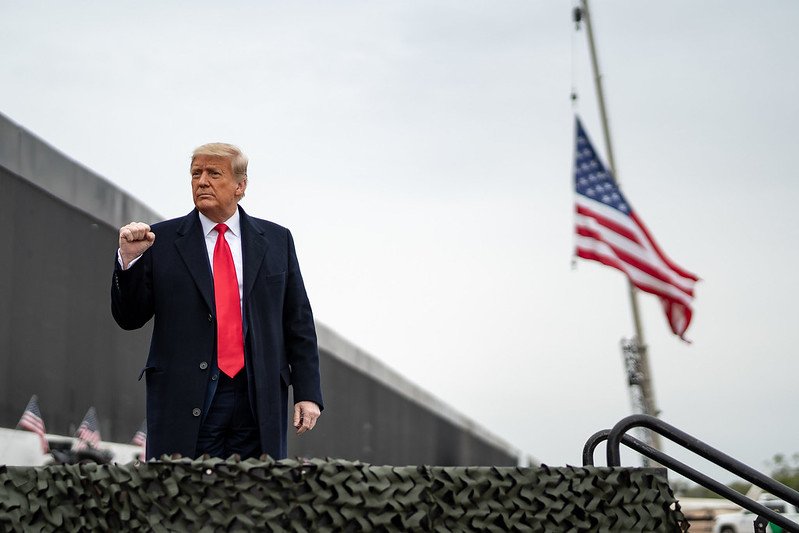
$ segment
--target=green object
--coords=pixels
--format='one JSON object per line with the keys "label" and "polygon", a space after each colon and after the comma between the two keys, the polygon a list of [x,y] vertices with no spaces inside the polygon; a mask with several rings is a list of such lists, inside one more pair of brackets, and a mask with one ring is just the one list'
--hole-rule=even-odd
{"label": "green object", "polygon": [[685,523],[683,515],[671,507],[676,503],[663,469],[591,467],[470,467],[380,466],[337,460],[308,460],[256,461],[167,459],[121,465],[97,464],[57,465],[41,467],[0,467],[0,530],[51,531],[196,531],[267,530],[302,531],[459,531],[604,532],[679,532]]}

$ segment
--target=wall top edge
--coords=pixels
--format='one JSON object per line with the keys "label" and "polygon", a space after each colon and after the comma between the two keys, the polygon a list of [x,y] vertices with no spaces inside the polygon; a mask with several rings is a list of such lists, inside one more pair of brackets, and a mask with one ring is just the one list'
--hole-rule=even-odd
{"label": "wall top edge", "polygon": [[0,165],[22,178],[67,203],[116,228],[123,226],[132,220],[163,220],[161,216],[110,181],[70,158],[47,143],[0,112]]}

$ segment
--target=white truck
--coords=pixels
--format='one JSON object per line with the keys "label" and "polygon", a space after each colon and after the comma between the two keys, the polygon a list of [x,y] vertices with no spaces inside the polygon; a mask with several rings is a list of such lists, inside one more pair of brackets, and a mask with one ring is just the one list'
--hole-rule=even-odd
{"label": "white truck", "polygon": [[[754,523],[758,515],[747,510],[736,513],[722,514],[716,517],[712,531],[714,533],[750,533],[754,532]],[[765,495],[757,500],[760,504],[781,514],[783,514],[792,521],[799,522],[799,509],[792,504],[776,498]],[[768,529],[769,533],[781,533],[783,529],[773,524],[769,524]]]}

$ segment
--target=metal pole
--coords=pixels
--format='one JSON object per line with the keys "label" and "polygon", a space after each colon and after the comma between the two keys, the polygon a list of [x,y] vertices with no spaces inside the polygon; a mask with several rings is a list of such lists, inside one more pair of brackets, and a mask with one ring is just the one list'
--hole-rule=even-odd
{"label": "metal pole", "polygon": [[[637,290],[628,278],[628,289],[640,361],[642,378],[640,386],[642,390],[646,414],[657,417],[659,413],[656,405],[648,361],[648,350],[644,337],[639,312],[637,297]],[[614,179],[618,182],[606,112],[601,76],[595,49],[590,15],[588,7],[588,0],[581,0],[582,12],[582,18],[585,22],[592,65],[595,76],[595,83],[605,143],[606,144],[609,169]],[[662,450],[660,435],[652,431],[652,442],[654,449]]]}

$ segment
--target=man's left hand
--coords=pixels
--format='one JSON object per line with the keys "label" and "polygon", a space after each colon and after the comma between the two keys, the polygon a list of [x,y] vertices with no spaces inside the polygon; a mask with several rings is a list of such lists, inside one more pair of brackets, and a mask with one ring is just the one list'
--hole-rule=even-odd
{"label": "man's left hand", "polygon": [[294,418],[293,425],[297,430],[296,434],[299,435],[314,428],[315,424],[321,413],[318,405],[311,401],[302,401],[295,404],[294,409]]}

